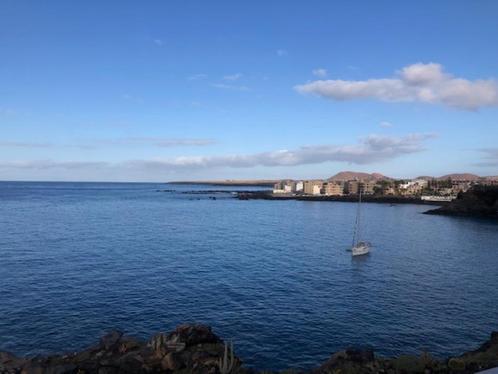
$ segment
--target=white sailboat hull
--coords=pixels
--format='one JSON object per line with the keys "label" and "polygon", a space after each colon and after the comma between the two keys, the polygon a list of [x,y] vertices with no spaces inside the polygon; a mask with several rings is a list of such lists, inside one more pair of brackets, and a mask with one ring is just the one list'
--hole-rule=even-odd
{"label": "white sailboat hull", "polygon": [[370,247],[368,244],[360,243],[351,248],[352,256],[359,256],[368,254],[370,251]]}

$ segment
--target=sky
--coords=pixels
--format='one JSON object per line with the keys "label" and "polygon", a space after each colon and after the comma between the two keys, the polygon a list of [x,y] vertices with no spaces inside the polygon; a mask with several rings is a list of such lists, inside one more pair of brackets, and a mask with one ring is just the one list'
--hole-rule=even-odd
{"label": "sky", "polygon": [[483,175],[498,175],[498,2],[493,0],[403,1],[125,1],[47,1],[3,0],[0,4],[0,180],[109,181],[152,181],[279,178],[327,178],[342,170],[377,172],[399,178],[467,172]]}

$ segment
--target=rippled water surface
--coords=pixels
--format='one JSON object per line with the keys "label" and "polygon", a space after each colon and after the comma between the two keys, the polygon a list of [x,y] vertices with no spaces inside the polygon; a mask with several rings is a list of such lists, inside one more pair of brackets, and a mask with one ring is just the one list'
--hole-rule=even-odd
{"label": "rippled water surface", "polygon": [[[350,245],[356,204],[335,202],[265,201],[239,201],[226,194],[216,194],[217,200],[208,199],[210,195],[182,195],[181,191],[214,188],[203,186],[170,186],[150,184],[48,183],[0,182],[0,349],[29,354],[65,351],[82,348],[94,342],[108,329],[119,328],[132,335],[145,338],[158,331],[169,331],[179,323],[195,321],[210,324],[222,338],[233,339],[237,352],[248,364],[263,368],[310,367],[327,358],[333,352],[351,344],[371,345],[379,354],[417,353],[424,348],[438,355],[455,354],[473,348],[498,327],[498,223],[489,221],[422,215],[427,206],[364,204],[365,237],[375,245],[370,256],[353,260],[345,249]],[[176,192],[156,192],[163,188],[180,190]]]}

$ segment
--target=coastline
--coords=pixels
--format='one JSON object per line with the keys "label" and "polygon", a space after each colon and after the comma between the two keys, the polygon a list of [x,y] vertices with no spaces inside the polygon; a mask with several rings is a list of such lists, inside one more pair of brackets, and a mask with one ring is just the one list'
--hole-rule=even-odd
{"label": "coastline", "polygon": [[494,187],[480,188],[474,188],[464,193],[459,194],[457,198],[445,206],[425,212],[425,214],[436,215],[443,215],[461,217],[473,217],[493,219],[498,219],[498,186]]}
{"label": "coastline", "polygon": [[[199,195],[222,194],[232,194],[234,199],[245,200],[271,200],[284,201],[288,200],[309,201],[349,202],[358,203],[358,195],[346,195],[340,196],[328,195],[330,196],[322,195],[318,196],[306,195],[273,194],[271,190],[257,190],[253,191],[249,190],[242,191],[232,190],[215,190],[217,189],[204,190],[177,191],[173,189],[160,189],[155,192],[171,193],[176,192],[185,195]],[[449,204],[449,202],[443,201],[435,201],[423,200],[417,197],[390,196],[362,195],[362,202],[367,203],[392,204],[412,204],[421,205],[444,206]]]}
{"label": "coastline", "polygon": [[112,374],[117,373],[170,373],[249,374],[278,373],[285,374],[377,373],[473,373],[498,366],[498,332],[492,332],[490,338],[478,348],[457,356],[440,360],[423,351],[420,355],[403,355],[389,358],[376,356],[373,349],[348,348],[332,354],[328,360],[311,369],[289,369],[278,371],[261,370],[245,366],[243,360],[236,355],[237,347],[227,343],[213,332],[209,326],[201,325],[181,325],[169,333],[158,333],[145,342],[126,335],[119,331],[112,331],[101,338],[98,343],[82,351],[57,355],[29,357],[19,357],[7,352],[0,352],[0,373],[52,373],[63,374],[76,373],[80,374],[87,373]]}
{"label": "coastline", "polygon": [[196,181],[175,181],[167,182],[167,184],[176,185],[199,185],[222,186],[231,186],[236,187],[240,186],[253,187],[274,187],[272,186],[280,180],[272,180],[262,179],[260,180],[218,180]]}
{"label": "coastline", "polygon": [[[295,195],[283,195],[285,194],[278,195],[274,194],[270,191],[246,191],[237,193],[236,198],[243,200],[287,200],[310,201],[323,201],[346,202],[358,202],[358,196],[354,195],[332,196]],[[362,202],[367,203],[398,204],[407,204],[430,205],[443,206],[449,203],[442,201],[429,201],[414,197],[390,196],[362,195]]]}

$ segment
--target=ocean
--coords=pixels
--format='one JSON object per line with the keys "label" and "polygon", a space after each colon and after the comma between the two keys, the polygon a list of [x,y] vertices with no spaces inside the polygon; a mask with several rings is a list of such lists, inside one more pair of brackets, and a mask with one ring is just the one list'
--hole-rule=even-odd
{"label": "ocean", "polygon": [[422,215],[430,206],[363,203],[363,238],[373,243],[372,254],[355,260],[347,250],[351,245],[356,204],[343,202],[236,200],[231,193],[188,193],[193,190],[231,190],[235,187],[128,183],[76,183],[0,182],[0,349],[23,355],[66,352],[83,348],[97,341],[105,332],[115,328],[144,339],[159,331],[170,331],[178,324],[192,322],[209,324],[221,338],[233,341],[236,353],[249,365],[263,369],[308,368],[318,365],[336,351],[352,345],[371,346],[379,355],[418,354],[424,349],[439,357],[474,349],[498,327],[498,222],[489,220]]}

